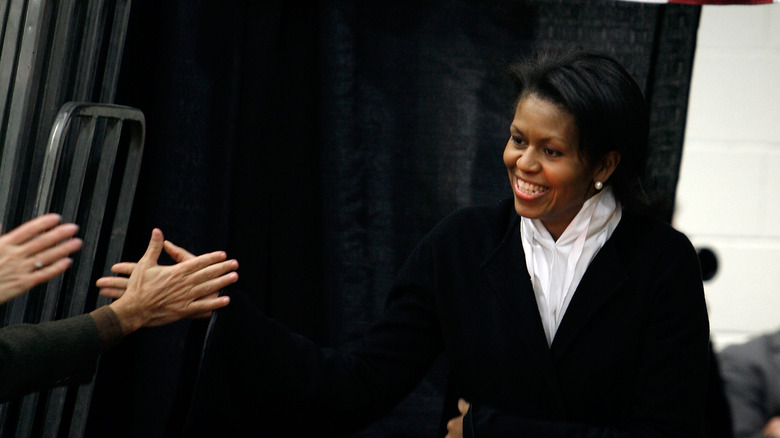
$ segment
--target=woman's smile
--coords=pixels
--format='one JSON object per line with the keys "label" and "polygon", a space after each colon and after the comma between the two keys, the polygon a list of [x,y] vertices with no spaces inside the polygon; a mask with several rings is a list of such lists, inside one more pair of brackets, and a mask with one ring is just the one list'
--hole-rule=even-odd
{"label": "woman's smile", "polygon": [[513,185],[516,196],[529,200],[532,200],[544,195],[545,193],[549,191],[549,187],[526,181],[520,178],[515,175]]}

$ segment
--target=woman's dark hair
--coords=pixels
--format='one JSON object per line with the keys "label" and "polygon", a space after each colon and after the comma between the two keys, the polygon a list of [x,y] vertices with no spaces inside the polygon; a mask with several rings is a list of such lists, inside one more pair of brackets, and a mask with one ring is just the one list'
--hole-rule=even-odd
{"label": "woman's dark hair", "polygon": [[650,205],[641,183],[644,174],[649,135],[649,120],[648,111],[641,89],[622,65],[608,55],[582,50],[541,52],[526,61],[512,67],[512,72],[517,88],[518,98],[516,104],[524,97],[533,95],[557,105],[574,116],[579,136],[579,152],[587,163],[595,163],[611,151],[618,151],[621,156],[621,161],[608,182],[613,188],[616,198],[626,207],[633,210],[644,210]]}

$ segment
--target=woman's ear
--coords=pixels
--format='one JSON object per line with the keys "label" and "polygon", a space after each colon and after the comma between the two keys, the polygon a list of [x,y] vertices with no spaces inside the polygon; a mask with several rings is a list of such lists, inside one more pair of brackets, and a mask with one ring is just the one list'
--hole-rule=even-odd
{"label": "woman's ear", "polygon": [[596,181],[606,182],[616,169],[621,159],[621,154],[617,151],[614,150],[607,153],[596,165],[593,180]]}

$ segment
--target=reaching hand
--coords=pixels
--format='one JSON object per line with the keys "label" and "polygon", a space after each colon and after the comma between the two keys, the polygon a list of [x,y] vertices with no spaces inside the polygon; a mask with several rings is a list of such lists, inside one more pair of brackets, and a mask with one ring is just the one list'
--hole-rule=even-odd
{"label": "reaching hand", "polygon": [[101,287],[101,294],[119,298],[110,305],[116,313],[126,334],[139,328],[162,325],[182,319],[210,315],[212,311],[225,306],[229,303],[229,297],[220,297],[215,295],[219,290],[237,281],[239,275],[233,271],[238,268],[238,262],[234,260],[225,261],[226,255],[223,251],[214,252],[195,257],[188,253],[192,257],[170,266],[160,266],[157,262],[164,245],[162,232],[155,228],[146,252],[138,263],[120,263],[111,268],[113,272],[130,274],[130,278],[106,277],[99,279],[96,286]]}
{"label": "reaching hand", "polygon": [[67,256],[81,248],[82,240],[73,237],[78,231],[78,226],[72,223],[60,224],[61,219],[59,215],[51,213],[32,219],[0,237],[0,303],[6,302],[65,271],[72,264],[72,260]]}
{"label": "reaching hand", "polygon": [[[100,294],[107,297],[117,299],[122,296],[127,287],[130,278],[124,277],[111,276],[99,279],[96,284],[100,288]],[[195,258],[195,255],[165,239],[164,244],[164,249],[171,258],[178,263]],[[130,276],[138,263],[132,262],[120,262],[111,267],[112,272],[123,275]],[[203,318],[207,318],[211,316],[212,311],[207,311],[203,313],[194,315],[190,317],[194,319]],[[218,297],[219,289],[211,294],[199,299],[208,299]]]}
{"label": "reaching hand", "polygon": [[458,408],[461,415],[450,420],[447,424],[447,428],[448,432],[445,438],[463,438],[463,420],[470,407],[470,403],[461,398],[458,402]]}

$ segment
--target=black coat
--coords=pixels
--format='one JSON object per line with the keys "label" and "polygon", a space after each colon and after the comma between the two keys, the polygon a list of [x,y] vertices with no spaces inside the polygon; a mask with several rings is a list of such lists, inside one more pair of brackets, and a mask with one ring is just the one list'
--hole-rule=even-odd
{"label": "black coat", "polygon": [[203,371],[221,374],[211,383],[235,388],[262,401],[262,408],[289,412],[280,430],[289,432],[303,423],[318,431],[359,426],[387,411],[415,386],[435,358],[444,351],[452,371],[442,421],[455,416],[456,399],[462,397],[473,404],[465,422],[465,436],[588,437],[698,436],[703,418],[707,377],[709,327],[697,257],[688,239],[661,221],[625,214],[614,233],[590,265],[572,299],[550,348],[547,344],[526,266],[514,204],[509,200],[493,207],[463,209],[447,218],[424,238],[399,272],[382,318],[366,335],[362,343],[348,351],[322,349],[265,318],[248,315],[234,303],[217,320],[210,342],[219,344],[240,336],[241,348],[225,348],[206,356]]}

